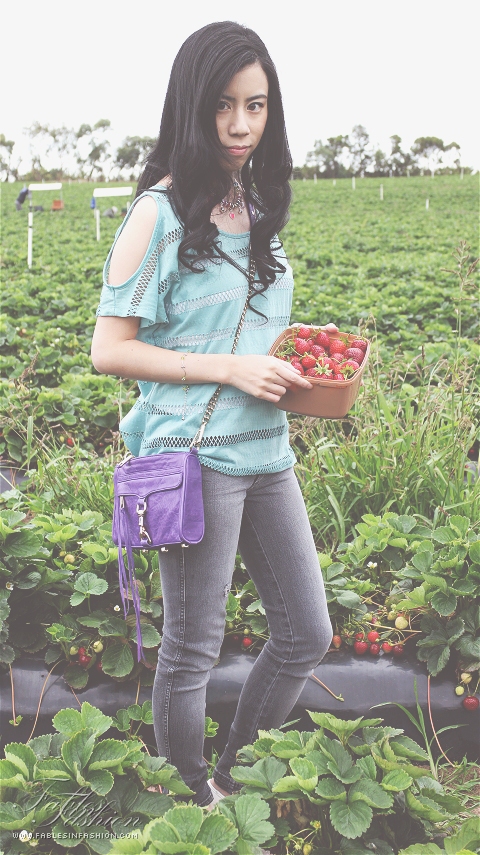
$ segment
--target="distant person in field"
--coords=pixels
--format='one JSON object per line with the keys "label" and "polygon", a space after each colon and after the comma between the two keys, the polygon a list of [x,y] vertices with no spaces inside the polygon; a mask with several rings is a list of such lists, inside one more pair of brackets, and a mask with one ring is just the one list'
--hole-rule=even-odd
{"label": "distant person in field", "polygon": [[[231,21],[207,25],[187,38],[174,61],[163,111],[159,137],[140,178],[136,198],[119,229],[108,257],[92,348],[93,365],[100,371],[138,380],[141,394],[132,410],[121,420],[120,429],[131,454],[140,456],[187,451],[200,426],[205,407],[218,383],[224,384],[199,449],[205,510],[205,537],[199,544],[159,552],[165,623],[153,690],[154,729],[159,754],[173,763],[194,793],[193,802],[208,807],[240,788],[230,773],[240,747],[257,739],[259,729],[279,728],[287,719],[309,676],[327,652],[332,635],[316,548],[296,474],[285,412],[275,406],[289,387],[311,388],[310,381],[288,363],[267,354],[271,344],[289,323],[294,285],[292,272],[278,236],[288,219],[292,167],[277,72],[264,44],[255,32]],[[237,549],[257,590],[268,619],[270,635],[245,682],[225,748],[210,778],[203,755],[206,685],[223,643],[227,602]],[[248,291],[247,274],[251,255],[256,263],[255,286],[235,355],[230,352]]]}
{"label": "distant person in field", "polygon": [[16,208],[17,211],[21,210],[22,206],[25,201],[28,196],[29,198],[29,190],[25,185],[20,192],[15,202]]}

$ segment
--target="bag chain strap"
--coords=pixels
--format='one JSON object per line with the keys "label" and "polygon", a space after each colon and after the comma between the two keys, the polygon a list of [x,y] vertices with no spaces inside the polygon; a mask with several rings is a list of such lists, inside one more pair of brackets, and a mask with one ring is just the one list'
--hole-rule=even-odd
{"label": "bag chain strap", "polygon": [[[195,435],[190,446],[190,450],[195,447],[199,449],[202,441],[205,428],[209,421],[215,407],[222,388],[223,383],[220,383],[210,399],[205,410],[200,428]],[[231,354],[235,353],[240,335],[244,322],[248,306],[248,301],[251,295],[256,292],[253,285],[255,274],[255,260],[253,259],[250,250],[250,260],[248,278],[249,287],[246,301],[235,334]]]}

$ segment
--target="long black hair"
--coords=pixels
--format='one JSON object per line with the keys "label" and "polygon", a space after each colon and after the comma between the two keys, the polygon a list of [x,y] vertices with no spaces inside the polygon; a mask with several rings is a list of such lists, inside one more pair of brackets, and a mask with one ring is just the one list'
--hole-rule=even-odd
{"label": "long black hair", "polygon": [[281,244],[273,245],[272,240],[287,223],[291,192],[289,181],[292,171],[292,161],[286,134],[282,101],[276,69],[263,42],[255,32],[237,23],[228,21],[209,24],[192,34],[182,45],[173,64],[166,96],[157,143],[149,155],[138,183],[137,195],[171,174],[172,184],[168,191],[174,211],[184,227],[184,236],[179,248],[179,259],[184,266],[196,272],[204,269],[201,261],[215,257],[214,241],[218,236],[217,226],[210,222],[211,210],[231,191],[231,178],[218,163],[223,152],[216,128],[216,114],[219,102],[231,78],[244,68],[258,62],[266,74],[269,85],[267,122],[260,142],[241,170],[241,177],[247,203],[253,204],[261,214],[251,228],[251,249],[257,264],[258,292],[263,292],[275,280],[276,272],[285,272],[285,267],[273,253]]}

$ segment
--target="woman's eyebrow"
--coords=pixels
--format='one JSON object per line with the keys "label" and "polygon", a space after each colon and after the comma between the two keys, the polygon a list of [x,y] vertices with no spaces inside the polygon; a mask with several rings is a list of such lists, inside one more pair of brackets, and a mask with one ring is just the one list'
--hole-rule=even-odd
{"label": "woman's eyebrow", "polygon": [[[266,94],[261,93],[257,95],[248,97],[246,100],[248,102],[257,100],[261,98],[267,98]],[[232,102],[236,100],[234,97],[225,94],[221,96],[222,101],[223,100],[231,101]]]}

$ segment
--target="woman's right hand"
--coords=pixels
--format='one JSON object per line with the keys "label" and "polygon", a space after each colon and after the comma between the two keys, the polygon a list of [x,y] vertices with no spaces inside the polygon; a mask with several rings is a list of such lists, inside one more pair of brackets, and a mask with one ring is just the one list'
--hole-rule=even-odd
{"label": "woman's right hand", "polygon": [[274,356],[262,355],[229,355],[228,378],[226,382],[255,397],[275,403],[279,401],[291,385],[310,390],[312,383],[289,363]]}

